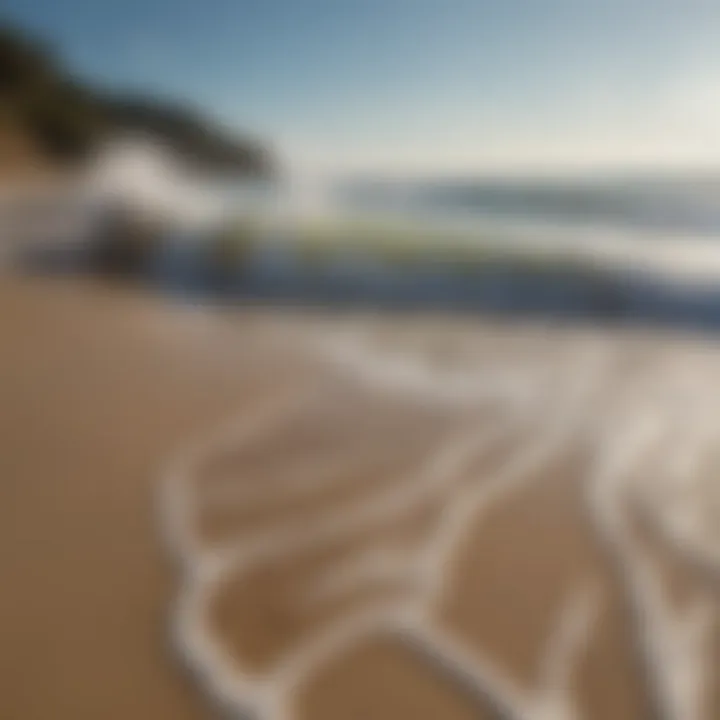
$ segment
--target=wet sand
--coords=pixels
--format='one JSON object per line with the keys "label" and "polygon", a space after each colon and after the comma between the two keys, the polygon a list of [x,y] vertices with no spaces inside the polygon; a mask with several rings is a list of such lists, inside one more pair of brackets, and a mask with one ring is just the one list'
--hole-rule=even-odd
{"label": "wet sand", "polygon": [[1,718],[208,718],[207,703],[188,682],[171,651],[167,615],[177,578],[159,537],[157,513],[157,482],[163,459],[197,433],[243,406],[249,408],[270,388],[282,387],[292,370],[276,367],[272,357],[257,358],[249,347],[233,353],[234,335],[218,331],[211,345],[204,323],[180,313],[177,328],[158,304],[93,287],[3,280],[0,286],[0,379],[1,492],[0,527],[3,576],[0,604],[3,643],[0,688]]}
{"label": "wet sand", "polygon": [[[700,522],[678,519],[688,541],[677,541],[652,505],[654,477],[671,467],[668,492],[687,493],[692,457],[709,453],[720,433],[711,378],[720,376],[720,349],[708,341],[616,332],[547,328],[435,317],[386,319],[261,310],[210,312],[91,284],[3,278],[0,282],[0,546],[2,555],[0,718],[44,718],[213,718],[247,711],[255,718],[500,718],[514,720],[712,720],[719,716],[718,570],[711,541],[698,533]],[[689,500],[689,511],[715,501],[709,497]],[[686,670],[685,684],[667,681]]]}

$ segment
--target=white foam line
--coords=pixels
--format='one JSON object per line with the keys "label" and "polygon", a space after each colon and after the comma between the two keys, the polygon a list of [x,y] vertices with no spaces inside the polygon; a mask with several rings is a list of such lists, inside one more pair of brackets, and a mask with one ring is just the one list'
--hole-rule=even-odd
{"label": "white foam line", "polygon": [[702,681],[703,653],[697,642],[702,629],[708,630],[708,617],[703,608],[699,618],[697,606],[691,610],[693,615],[684,617],[673,614],[665,599],[657,570],[632,538],[628,519],[623,508],[627,477],[641,460],[655,450],[664,438],[661,414],[651,409],[620,442],[616,435],[601,455],[594,479],[590,485],[589,502],[597,529],[611,551],[619,571],[620,578],[633,606],[634,620],[642,655],[648,674],[652,696],[657,705],[656,711],[663,720],[702,720]]}
{"label": "white foam line", "polygon": [[191,484],[193,474],[205,459],[213,455],[247,443],[271,431],[273,427],[282,422],[287,422],[290,417],[301,409],[311,395],[306,391],[301,392],[293,391],[278,396],[249,417],[247,411],[223,425],[220,429],[185,444],[181,450],[173,456],[164,472],[160,486],[160,505],[161,525],[166,544],[177,559],[192,570],[202,564],[203,551],[196,538],[194,526],[196,494]]}
{"label": "white foam line", "polygon": [[398,628],[399,635],[409,647],[431,662],[443,674],[447,676],[456,684],[466,689],[473,700],[491,705],[499,710],[503,718],[509,720],[525,720],[529,717],[524,694],[510,676],[488,661],[484,655],[473,650],[469,650],[466,645],[450,635],[432,621],[426,620],[419,622],[417,616],[413,616],[405,625]]}
{"label": "white foam line", "polygon": [[428,618],[419,623],[416,615],[405,627],[403,639],[457,685],[464,688],[475,702],[492,706],[507,720],[579,720],[580,716],[573,702],[571,682],[572,672],[593,628],[599,605],[599,595],[596,588],[581,586],[570,595],[545,643],[545,652],[540,666],[541,673],[538,688],[523,689],[505,672],[474,648],[470,649],[459,639],[450,635],[435,622]]}
{"label": "white foam line", "polygon": [[214,587],[211,583],[202,583],[201,574],[189,574],[185,579],[173,611],[173,638],[176,649],[206,695],[222,708],[237,717],[243,717],[246,712],[255,712],[257,703],[257,687],[251,676],[244,671],[216,639],[208,627],[204,611],[209,605]]}
{"label": "white foam line", "polygon": [[[351,451],[340,452],[327,458],[318,459],[314,457],[304,462],[297,462],[289,473],[279,478],[248,485],[242,484],[238,486],[215,486],[204,494],[201,500],[205,508],[241,504],[256,509],[260,506],[281,504],[329,489],[335,489],[356,481],[361,473],[371,473],[379,467],[370,460],[364,465],[357,465],[360,448],[355,448]],[[237,483],[238,477],[232,478]],[[352,471],[347,471],[350,466]]]}
{"label": "white foam line", "polygon": [[[676,713],[683,712],[682,717],[694,720],[703,716],[708,670],[711,657],[712,627],[715,620],[715,608],[710,598],[704,594],[688,603],[683,610],[674,612],[669,603],[664,600],[660,572],[646,557],[643,578],[651,596],[647,599],[649,617],[662,631],[658,637],[659,647],[655,649],[663,656],[659,661],[663,675],[660,679],[668,682],[675,701]],[[711,578],[717,578],[720,568],[718,554],[709,543],[700,539],[702,534],[698,518],[688,514],[689,525],[678,528],[674,522],[678,508],[653,508],[648,488],[628,505],[637,508],[653,533],[669,551],[680,557],[687,566],[701,571]],[[701,471],[704,451],[717,441],[717,426],[702,413],[690,427],[684,428],[685,444],[673,449],[675,461],[670,463],[667,469],[671,482],[687,491],[698,490],[689,486]]]}
{"label": "white foam line", "polygon": [[[284,536],[281,546],[275,546],[274,551],[296,552],[300,546],[305,549],[333,541],[359,530],[369,529],[380,521],[392,519],[408,512],[440,490],[460,472],[477,452],[477,431],[473,428],[472,433],[464,433],[458,438],[452,438],[431,455],[411,482],[405,482],[400,486],[334,518],[323,527],[309,530],[289,540]],[[274,719],[291,717],[289,707],[290,697],[299,683],[306,679],[331,657],[347,651],[373,629],[393,626],[403,605],[395,601],[386,601],[377,605],[369,612],[354,613],[335,622],[285,658],[273,675],[272,690],[268,691],[268,704],[272,703],[273,711],[263,716]],[[239,569],[236,565],[233,569],[236,574]]]}
{"label": "white foam line", "polygon": [[581,717],[574,700],[572,682],[573,670],[577,666],[579,654],[586,646],[597,621],[600,605],[600,591],[596,584],[587,584],[579,587],[570,595],[561,611],[553,633],[549,637],[546,643],[546,650],[541,666],[541,677],[539,686],[535,694],[535,705],[541,710],[532,717],[538,720],[573,720]]}
{"label": "white foam line", "polygon": [[[372,499],[364,506],[360,505],[343,517],[336,527],[345,530],[358,528],[369,529],[370,525],[386,519],[390,509],[390,519],[410,514],[425,502],[432,500],[434,492],[453,491],[452,478],[462,479],[461,471],[474,459],[479,457],[510,434],[517,419],[511,415],[497,424],[488,432],[482,435],[482,428],[474,428],[462,435],[457,446],[460,453],[457,457],[458,463],[447,468],[449,472],[442,469],[446,466],[442,458],[443,448],[430,455],[418,472],[411,474],[408,482]],[[344,572],[333,566],[319,576],[317,583],[332,595],[334,581],[343,584],[345,576],[363,570],[355,567],[355,562],[351,559]],[[418,562],[408,563],[407,571],[422,575]],[[362,555],[354,560],[364,568],[367,559]],[[455,446],[447,445],[451,450]]]}
{"label": "white foam line", "polygon": [[[672,507],[663,506],[657,499],[657,491],[648,486],[642,488],[634,499],[639,511],[658,536],[691,566],[695,567],[710,577],[720,579],[720,550],[713,538],[703,537],[703,530],[698,515],[691,513],[687,507],[679,506],[674,501]],[[666,471],[670,476],[669,480],[674,488],[679,488],[687,492],[699,493],[701,488],[692,486],[693,481],[697,481],[701,476],[704,453],[716,447],[719,439],[718,427],[714,424],[715,418],[708,419],[703,416],[695,424],[689,441],[680,447],[674,462],[668,464]]]}
{"label": "white foam line", "polygon": [[406,548],[388,549],[384,547],[373,546],[354,555],[320,574],[308,592],[303,593],[301,602],[305,605],[317,604],[321,602],[326,602],[344,595],[348,595],[371,585],[384,582],[397,584],[401,582],[417,585],[417,571],[414,566],[412,550]]}
{"label": "white foam line", "polygon": [[166,543],[180,564],[183,572],[180,589],[171,616],[174,643],[179,653],[208,695],[223,708],[230,708],[239,715],[251,707],[255,691],[254,685],[216,641],[206,625],[205,609],[208,605],[219,574],[219,567],[215,553],[205,549],[195,536],[193,501],[190,485],[193,472],[207,455],[227,449],[229,442],[242,444],[269,432],[274,425],[287,420],[288,413],[296,412],[308,398],[308,393],[291,392],[278,397],[259,410],[248,420],[247,413],[239,421],[236,417],[226,426],[187,447],[172,460],[165,474],[161,487],[161,519]]}
{"label": "white foam line", "polygon": [[[483,693],[491,696],[503,706],[514,707],[519,701],[520,692],[509,693],[510,681],[484,658],[467,652],[462,653],[463,663],[461,670],[458,664],[458,646],[454,645],[453,666],[456,672],[461,672],[466,679],[472,678],[483,687]],[[429,617],[423,617],[422,626],[409,624],[408,618],[413,617],[417,623],[418,618],[416,602],[406,601],[404,605],[404,619],[401,626],[407,630],[407,638],[412,642],[413,634],[417,629],[427,642],[427,630],[431,629],[435,638],[440,637],[440,630],[434,627]],[[538,454],[534,452],[524,454],[519,462],[509,464],[512,470],[498,475],[497,485],[488,480],[489,485],[496,487],[500,484],[509,486],[508,479],[519,477],[537,464]],[[411,576],[414,571],[417,575],[417,587],[420,597],[428,597],[430,586],[439,581],[432,582],[426,567],[421,567],[421,563],[413,563],[405,569]],[[342,637],[346,629],[342,620],[320,642],[324,648],[328,642],[337,652],[346,648],[340,640],[333,640],[333,634],[337,632]],[[498,431],[485,438],[481,445],[483,451],[508,433],[506,428],[498,428]],[[310,666],[301,662],[292,666],[296,668],[292,681],[296,683],[310,674]],[[342,574],[335,574],[335,583],[331,583],[331,589],[335,592],[339,591],[337,585],[344,585],[345,579]],[[321,581],[330,582],[331,570],[321,576]],[[499,498],[501,494],[490,492],[486,497]],[[388,604],[388,612],[392,613],[397,604]],[[445,637],[444,644],[448,647],[454,642]],[[516,717],[523,718],[531,716],[523,714]],[[444,558],[438,558],[438,563],[442,564]],[[361,556],[361,560],[366,561],[368,556]],[[436,465],[431,459],[431,468]],[[476,439],[475,453],[478,452]],[[422,604],[429,604],[426,599]],[[360,568],[354,567],[353,572]],[[541,446],[545,448],[545,441]],[[432,592],[428,598],[432,599]],[[304,668],[301,674],[300,667]]]}
{"label": "white foam line", "polygon": [[576,366],[581,370],[572,388],[573,378],[568,378],[571,398],[561,417],[552,421],[538,439],[534,441],[497,470],[492,477],[478,483],[449,504],[443,515],[439,528],[428,544],[423,555],[424,566],[432,589],[433,603],[439,602],[443,589],[448,587],[445,576],[449,558],[486,513],[496,504],[511,497],[525,488],[537,475],[539,470],[567,447],[570,435],[575,432],[580,421],[578,413],[587,409],[587,401],[592,393],[600,391],[599,378],[607,363],[607,356],[597,354],[593,347],[578,353],[578,359],[586,358]]}
{"label": "white foam line", "polygon": [[690,566],[695,568],[705,574],[707,578],[717,582],[720,578],[720,550],[712,538],[701,538],[701,530],[697,525],[691,528],[685,526],[679,527],[673,521],[672,517],[664,517],[664,511],[653,508],[650,500],[645,498],[638,501],[638,510],[654,532],[660,537],[663,544],[669,547]]}
{"label": "white foam line", "polygon": [[507,404],[525,401],[537,384],[530,379],[514,377],[505,370],[493,373],[489,380],[476,381],[458,374],[446,376],[439,380],[439,373],[409,357],[394,356],[390,353],[374,352],[360,340],[358,336],[335,337],[331,340],[318,340],[316,344],[326,358],[335,365],[354,375],[357,380],[374,389],[380,388],[395,393],[409,394],[456,407],[463,406],[477,406],[479,401],[499,400]]}
{"label": "white foam line", "polygon": [[513,457],[490,478],[480,481],[477,487],[472,488],[453,500],[444,513],[436,533],[429,542],[422,555],[424,572],[429,586],[433,604],[440,602],[442,590],[448,587],[445,575],[448,568],[448,560],[484,514],[501,501],[507,499],[522,490],[532,481],[533,471],[537,470],[555,454],[562,449],[562,442],[567,437],[562,433],[548,437],[543,436],[539,442],[532,444],[530,448]]}
{"label": "white foam line", "polygon": [[268,533],[219,551],[201,550],[194,539],[188,485],[193,469],[201,464],[205,451],[208,455],[258,436],[260,424],[265,432],[275,423],[283,422],[282,408],[292,407],[281,402],[272,404],[272,411],[261,413],[262,423],[232,424],[230,433],[225,428],[172,466],[165,483],[163,514],[167,539],[185,567],[185,577],[174,615],[174,631],[183,655],[209,694],[222,705],[244,712],[253,704],[266,716],[262,701],[257,700],[258,683],[223,651],[206,626],[206,609],[217,587],[230,575],[237,579],[254,562],[309,549],[403,513],[433,496],[452,476],[458,473],[476,449],[477,434],[450,439],[423,467],[419,477],[415,477],[357,507],[351,516],[341,514],[316,525],[305,523]]}
{"label": "white foam line", "polygon": [[360,531],[367,530],[411,513],[433,499],[453,477],[457,476],[477,451],[477,430],[473,430],[447,440],[400,483],[385,490],[381,490],[368,500],[360,502],[356,500],[344,503],[346,507],[337,510],[330,516],[323,515],[311,523],[304,520],[262,533],[251,539],[232,544],[220,552],[218,560],[222,566],[236,570],[249,564],[279,556],[307,551]]}
{"label": "white foam line", "polygon": [[306,643],[283,659],[273,674],[271,683],[266,684],[263,696],[263,717],[279,720],[292,720],[295,716],[293,705],[298,687],[312,675],[318,673],[335,658],[348,653],[380,632],[392,632],[398,625],[403,613],[403,602],[383,600],[349,616],[340,618],[314,634]]}
{"label": "white foam line", "polygon": [[[598,373],[605,368],[607,357],[598,356],[594,353],[578,366],[583,369],[570,396],[572,401],[561,417],[531,446],[512,459],[491,477],[456,498],[444,512],[439,528],[427,545],[421,557],[421,571],[425,579],[426,591],[415,600],[414,624],[408,628],[409,636],[422,638],[425,651],[440,657],[442,666],[457,680],[469,684],[475,693],[487,696],[505,715],[514,720],[562,720],[578,717],[573,705],[568,680],[574,655],[572,651],[589,632],[591,621],[587,592],[569,608],[570,618],[564,618],[557,636],[552,636],[549,651],[552,670],[538,693],[521,690],[511,678],[477,650],[469,651],[456,639],[452,640],[433,620],[432,611],[440,603],[450,584],[447,577],[449,560],[470,531],[476,528],[478,520],[496,504],[518,493],[537,477],[538,471],[566,447],[570,433],[575,431],[578,420],[577,411],[582,409],[590,393],[599,390]],[[564,680],[553,685],[548,683],[554,680]]]}

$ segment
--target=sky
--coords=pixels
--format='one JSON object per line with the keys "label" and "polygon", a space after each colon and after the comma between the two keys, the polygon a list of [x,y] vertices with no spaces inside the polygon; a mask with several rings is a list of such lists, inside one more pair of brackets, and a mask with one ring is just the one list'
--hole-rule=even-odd
{"label": "sky", "polygon": [[51,41],[75,73],[100,84],[194,101],[225,124],[268,140],[287,164],[327,171],[358,171],[409,174],[547,173],[593,169],[720,168],[720,2],[716,0],[203,0],[0,0],[0,16]]}

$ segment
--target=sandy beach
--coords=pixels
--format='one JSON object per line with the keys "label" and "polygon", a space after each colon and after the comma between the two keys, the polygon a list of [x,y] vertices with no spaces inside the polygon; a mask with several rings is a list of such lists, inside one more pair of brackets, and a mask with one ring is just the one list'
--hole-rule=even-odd
{"label": "sandy beach", "polygon": [[0,717],[23,720],[252,718],[258,720],[497,718],[504,720],[710,720],[720,717],[720,492],[716,480],[720,459],[720,345],[706,338],[415,315],[411,317],[252,308],[214,311],[81,281],[0,279],[0,547],[2,552]]}

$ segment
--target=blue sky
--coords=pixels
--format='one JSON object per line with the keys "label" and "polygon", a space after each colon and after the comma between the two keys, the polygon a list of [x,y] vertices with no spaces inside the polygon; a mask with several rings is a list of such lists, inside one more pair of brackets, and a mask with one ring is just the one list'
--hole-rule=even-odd
{"label": "blue sky", "polygon": [[268,138],[294,163],[317,168],[459,173],[548,171],[594,167],[720,166],[720,3],[715,0],[339,0],[124,0],[4,0],[1,15],[53,40],[70,65],[83,76],[114,86],[191,99],[213,111],[224,123]]}

